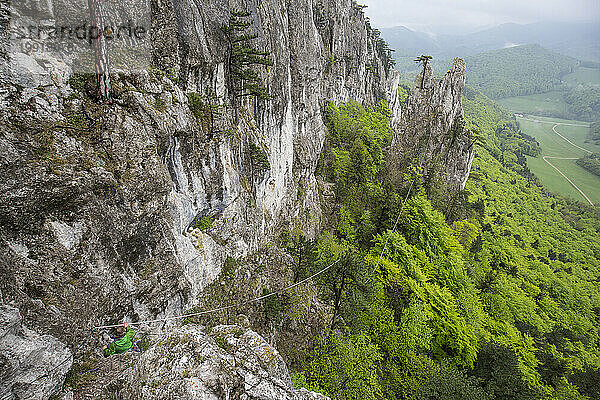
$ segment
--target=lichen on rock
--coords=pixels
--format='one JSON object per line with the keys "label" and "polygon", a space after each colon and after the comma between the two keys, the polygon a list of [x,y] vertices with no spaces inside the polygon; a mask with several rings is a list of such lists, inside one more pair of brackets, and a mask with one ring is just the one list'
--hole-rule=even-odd
{"label": "lichen on rock", "polygon": [[0,398],[7,400],[20,399],[43,400],[47,399],[53,394],[60,390],[67,374],[73,363],[73,356],[68,347],[51,335],[40,335],[23,325],[21,315],[18,309],[5,305],[0,305]]}
{"label": "lichen on rock", "polygon": [[175,330],[169,331],[144,352],[138,359],[127,375],[127,381],[121,394],[126,399],[165,399],[178,398],[194,400],[223,399],[306,400],[325,400],[327,397],[302,389],[298,390],[294,389],[286,366],[279,353],[260,336],[249,329],[234,325],[224,325],[216,326],[206,333],[201,326],[187,325]]}
{"label": "lichen on rock", "polygon": [[401,170],[405,170],[408,164],[417,164],[423,168],[423,175],[429,179],[439,179],[452,190],[463,190],[468,178],[474,153],[473,133],[464,128],[464,117],[462,105],[462,94],[464,89],[466,69],[464,60],[457,58],[450,69],[440,81],[436,80],[430,65],[426,63],[422,72],[418,75],[408,98],[402,110],[402,115],[395,125],[396,132],[392,140],[391,157],[399,165]]}

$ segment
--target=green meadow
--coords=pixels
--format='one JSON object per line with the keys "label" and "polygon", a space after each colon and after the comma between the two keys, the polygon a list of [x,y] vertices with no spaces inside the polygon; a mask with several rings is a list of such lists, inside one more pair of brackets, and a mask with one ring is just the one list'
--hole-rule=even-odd
{"label": "green meadow", "polygon": [[600,69],[589,68],[583,67],[577,67],[573,73],[564,76],[562,80],[568,85],[574,86],[579,85],[600,85]]}
{"label": "green meadow", "polygon": [[[553,168],[544,161],[542,157],[547,156],[567,158],[580,158],[588,153],[572,145],[552,131],[555,123],[585,125],[586,126],[557,125],[556,129],[559,133],[576,145],[593,152],[600,152],[600,146],[585,142],[589,129],[586,122],[531,116],[525,116],[525,118],[518,118],[522,131],[528,135],[535,137],[540,144],[543,153],[538,158],[528,157],[528,165],[532,172],[538,176],[544,185],[550,190],[587,203],[584,197],[563,177]],[[549,159],[550,162],[567,176],[596,204],[600,204],[600,178],[576,164],[576,160]]]}
{"label": "green meadow", "polygon": [[555,90],[545,93],[524,96],[510,97],[496,100],[497,103],[514,112],[530,114],[551,113],[567,115],[568,110],[568,106],[563,99],[561,91]]}

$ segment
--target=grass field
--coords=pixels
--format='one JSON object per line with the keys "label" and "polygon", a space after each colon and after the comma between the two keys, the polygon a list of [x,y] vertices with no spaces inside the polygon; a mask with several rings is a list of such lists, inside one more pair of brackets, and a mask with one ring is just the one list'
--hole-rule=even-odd
{"label": "grass field", "polygon": [[545,93],[525,96],[512,97],[495,100],[500,104],[511,111],[516,112],[530,114],[536,114],[550,112],[566,115],[568,111],[567,106],[562,97],[562,92],[558,91],[553,91]]}
{"label": "grass field", "polygon": [[565,116],[569,115],[569,108],[563,98],[563,93],[579,85],[600,85],[600,69],[596,69],[581,67],[577,67],[574,72],[562,77],[563,85],[555,90],[545,93],[524,96],[510,97],[496,100],[498,103],[512,111],[521,113],[538,115],[542,114],[547,115],[558,115]]}
{"label": "grass field", "polygon": [[[525,117],[539,122],[532,121],[522,118],[518,118],[523,132],[537,139],[542,149],[542,154],[539,158],[528,157],[528,165],[532,172],[538,176],[544,185],[550,190],[587,203],[584,197],[563,177],[543,160],[541,156],[546,156],[570,158],[580,158],[588,153],[570,144],[555,133],[552,129],[555,123],[574,124],[586,125],[586,127],[563,125],[558,125],[555,130],[575,144],[593,152],[600,152],[600,146],[585,142],[589,129],[585,122],[530,116]],[[600,178],[577,165],[575,160],[548,159],[550,162],[567,176],[596,204],[600,204]]]}
{"label": "grass field", "polygon": [[569,85],[574,86],[582,84],[589,85],[600,85],[600,69],[596,69],[581,67],[577,67],[574,72],[563,77],[562,81]]}

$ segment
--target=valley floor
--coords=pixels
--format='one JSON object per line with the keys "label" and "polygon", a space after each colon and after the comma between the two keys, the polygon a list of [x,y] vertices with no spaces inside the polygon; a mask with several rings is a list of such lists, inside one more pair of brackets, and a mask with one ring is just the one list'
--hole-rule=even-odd
{"label": "valley floor", "polygon": [[577,159],[591,153],[600,151],[600,146],[585,142],[590,125],[584,122],[534,116],[526,116],[517,118],[524,133],[536,138],[542,150],[542,154],[538,157],[528,157],[528,165],[532,172],[538,176],[544,185],[550,190],[592,205],[600,203],[600,178],[576,164]]}
{"label": "valley floor", "polygon": [[545,93],[511,97],[494,100],[498,103],[511,111],[530,114],[551,113],[547,115],[566,115],[568,112],[568,106],[565,102],[561,90],[555,90]]}

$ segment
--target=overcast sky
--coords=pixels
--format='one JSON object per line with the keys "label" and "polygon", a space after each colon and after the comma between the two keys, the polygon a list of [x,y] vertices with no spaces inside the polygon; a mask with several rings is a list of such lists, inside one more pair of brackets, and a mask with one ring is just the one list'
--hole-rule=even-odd
{"label": "overcast sky", "polygon": [[540,21],[588,21],[600,22],[600,0],[363,0],[357,2],[368,6],[365,12],[370,18],[373,25],[380,28],[403,25],[412,29],[425,30],[432,26],[443,27],[453,30],[457,28],[461,30],[470,30],[481,27],[488,27],[508,22],[523,23],[528,23]]}

